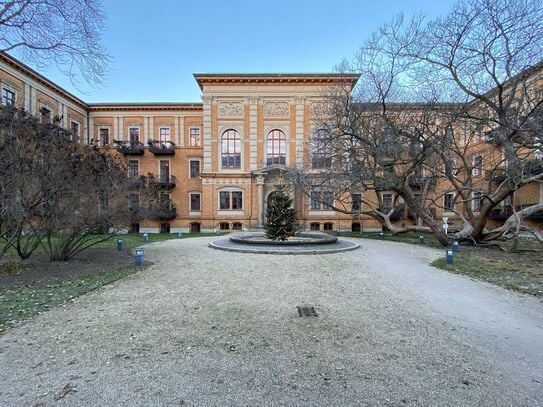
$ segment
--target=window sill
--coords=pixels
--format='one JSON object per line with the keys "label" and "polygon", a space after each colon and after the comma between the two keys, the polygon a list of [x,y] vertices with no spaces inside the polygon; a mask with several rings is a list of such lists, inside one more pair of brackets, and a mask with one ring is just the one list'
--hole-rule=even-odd
{"label": "window sill", "polygon": [[202,215],[202,211],[196,211],[190,210],[189,212],[189,216],[200,216]]}
{"label": "window sill", "polygon": [[220,216],[242,216],[244,215],[244,211],[242,210],[230,210],[220,209],[217,211],[217,215]]}
{"label": "window sill", "polygon": [[324,210],[310,209],[309,211],[309,215],[312,216],[335,216],[336,214],[336,212],[332,210]]}

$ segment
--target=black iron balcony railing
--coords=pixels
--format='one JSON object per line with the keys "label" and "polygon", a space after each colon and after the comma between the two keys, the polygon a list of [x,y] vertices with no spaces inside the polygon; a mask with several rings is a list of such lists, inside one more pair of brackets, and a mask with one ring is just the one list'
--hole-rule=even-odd
{"label": "black iron balcony railing", "polygon": [[156,155],[174,155],[175,153],[175,145],[174,143],[169,141],[165,142],[158,141],[154,140],[150,140],[148,143],[149,147],[149,151]]}
{"label": "black iron balcony railing", "polygon": [[175,188],[176,184],[176,177],[174,176],[162,175],[159,176],[151,175],[149,177],[149,182],[150,184],[154,184],[161,187],[170,188]]}
{"label": "black iron balcony railing", "polygon": [[176,207],[170,202],[166,203],[160,204],[156,207],[152,208],[144,208],[140,207],[134,208],[137,218],[140,219],[163,220],[172,219],[176,218],[177,214]]}
{"label": "black iron balcony railing", "polygon": [[137,141],[117,141],[117,148],[120,153],[127,155],[143,155],[144,153],[144,146],[141,142]]}

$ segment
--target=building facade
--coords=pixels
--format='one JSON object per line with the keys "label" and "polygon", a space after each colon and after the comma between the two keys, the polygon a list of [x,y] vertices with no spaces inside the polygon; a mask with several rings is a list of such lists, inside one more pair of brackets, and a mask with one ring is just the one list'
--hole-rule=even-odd
{"label": "building facade", "polygon": [[[326,89],[341,84],[353,87],[359,75],[317,74],[194,74],[195,79],[202,92],[202,103],[86,103],[10,56],[0,53],[0,91],[3,104],[11,104],[44,118],[59,116],[62,126],[71,130],[84,143],[108,150],[123,157],[127,167],[127,176],[136,180],[143,174],[159,184],[165,201],[169,202],[169,211],[158,219],[143,219],[132,227],[134,231],[159,232],[227,230],[251,229],[264,226],[267,201],[276,184],[282,182],[283,167],[310,167],[309,143],[317,129],[316,112]],[[381,228],[380,223],[371,217],[339,213],[331,209],[333,202],[325,196],[311,197],[294,188],[291,193],[296,208],[299,225],[306,229],[326,231],[339,229],[352,230]],[[540,183],[529,188],[527,199],[532,203],[543,202],[543,187]],[[408,209],[394,221],[411,222]],[[383,202],[393,201],[386,191],[379,191]],[[138,197],[135,191],[130,198],[136,206]]]}

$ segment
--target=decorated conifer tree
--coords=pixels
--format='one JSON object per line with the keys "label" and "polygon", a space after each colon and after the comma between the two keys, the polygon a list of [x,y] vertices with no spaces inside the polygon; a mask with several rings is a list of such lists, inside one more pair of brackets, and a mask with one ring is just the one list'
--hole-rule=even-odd
{"label": "decorated conifer tree", "polygon": [[296,218],[296,213],[295,209],[291,207],[293,201],[285,192],[285,186],[280,183],[272,194],[268,205],[266,217],[267,217],[266,230],[266,237],[273,240],[279,240],[283,241],[288,240],[289,237],[294,235],[297,229]]}

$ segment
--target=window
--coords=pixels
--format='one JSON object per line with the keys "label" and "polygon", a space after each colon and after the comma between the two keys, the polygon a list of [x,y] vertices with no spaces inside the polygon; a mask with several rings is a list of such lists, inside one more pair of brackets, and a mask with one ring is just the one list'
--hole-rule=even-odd
{"label": "window", "polygon": [[330,138],[327,132],[323,130],[319,130],[313,135],[312,156],[312,168],[317,169],[323,168],[327,168],[331,167],[332,161],[332,151],[330,143]]}
{"label": "window", "polygon": [[129,179],[134,179],[138,177],[139,177],[139,161],[137,160],[129,160],[128,163],[128,175]]}
{"label": "window", "polygon": [[483,156],[481,155],[476,155],[473,160],[473,164],[472,175],[475,176],[481,176],[483,172]]}
{"label": "window", "polygon": [[319,231],[320,229],[320,223],[316,222],[314,222],[310,224],[310,230],[315,231]]}
{"label": "window", "polygon": [[171,209],[172,202],[171,201],[171,197],[170,193],[166,192],[161,192],[159,196],[159,199],[160,207],[164,209]]}
{"label": "window", "polygon": [[128,204],[128,208],[131,210],[135,210],[139,208],[140,200],[140,195],[136,193],[130,193],[129,196]]}
{"label": "window", "polygon": [[160,143],[165,143],[170,141],[170,128],[164,127],[163,127],[159,129],[159,139]]}
{"label": "window", "polygon": [[99,131],[99,135],[101,144],[104,146],[109,145],[110,141],[109,140],[109,128],[100,128]]}
{"label": "window", "polygon": [[196,222],[190,224],[190,233],[200,233],[201,229],[201,227],[200,223]]}
{"label": "window", "polygon": [[198,160],[190,160],[190,178],[195,178],[199,177],[200,173],[200,161]]}
{"label": "window", "polygon": [[169,234],[170,232],[170,224],[168,223],[161,223],[160,226],[160,233],[165,234]]}
{"label": "window", "polygon": [[242,191],[220,191],[219,196],[219,208],[222,210],[243,210],[243,195]]}
{"label": "window", "polygon": [[351,210],[354,212],[358,212],[361,210],[362,202],[362,194],[358,193],[353,193],[352,195],[352,199]]}
{"label": "window", "polygon": [[78,142],[79,142],[80,137],[79,130],[80,127],[78,122],[75,122],[73,121],[72,120],[70,129],[72,134],[72,140]]}
{"label": "window", "polygon": [[233,129],[229,129],[224,132],[221,138],[221,147],[222,154],[221,159],[223,168],[241,168],[241,138],[238,131]]}
{"label": "window", "polygon": [[230,228],[229,223],[225,222],[221,222],[220,224],[219,222],[219,226],[220,230],[229,230]]}
{"label": "window", "polygon": [[266,152],[266,165],[279,164],[286,164],[286,137],[283,131],[279,130],[273,130],[268,133],[267,139]]}
{"label": "window", "polygon": [[200,211],[201,209],[201,194],[199,193],[191,193],[190,196],[190,211]]}
{"label": "window", "polygon": [[169,160],[160,160],[159,165],[159,170],[160,182],[166,182],[166,183],[170,182],[170,164]]}
{"label": "window", "polygon": [[47,124],[51,123],[51,110],[48,108],[44,106],[43,105],[40,109],[41,117],[41,123],[43,124]]}
{"label": "window", "polygon": [[16,95],[14,91],[4,88],[2,90],[2,97],[1,101],[2,105],[8,105],[12,106],[15,105],[15,101]]}
{"label": "window", "polygon": [[361,224],[358,222],[352,222],[351,229],[352,232],[361,232]]}
{"label": "window", "polygon": [[383,193],[382,196],[382,205],[381,212],[386,213],[390,212],[392,210],[393,206],[393,194],[391,193]]}
{"label": "window", "polygon": [[232,230],[242,230],[242,223],[238,222],[234,222],[232,225]]}
{"label": "window", "polygon": [[134,127],[130,127],[132,128],[129,128],[129,141],[132,143],[139,142],[139,128]]}
{"label": "window", "polygon": [[319,210],[321,206],[321,202],[320,192],[313,191],[311,192],[310,201],[311,199],[310,205],[310,209],[315,210]]}
{"label": "window", "polygon": [[200,132],[200,128],[190,128],[190,136],[189,145],[192,146],[201,146]]}
{"label": "window", "polygon": [[454,203],[455,200],[454,193],[446,193],[444,196],[444,209],[447,210],[454,210],[455,202]]}
{"label": "window", "polygon": [[472,206],[472,210],[475,212],[480,212],[482,205],[483,199],[483,195],[481,191],[474,191],[473,194]]}
{"label": "window", "polygon": [[327,222],[323,224],[323,230],[326,231],[332,231],[333,229],[334,224],[330,222]]}
{"label": "window", "polygon": [[332,193],[330,192],[324,192],[323,197],[324,197],[323,202],[323,209],[328,210],[328,209],[332,209],[334,202],[334,198]]}

